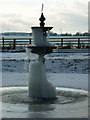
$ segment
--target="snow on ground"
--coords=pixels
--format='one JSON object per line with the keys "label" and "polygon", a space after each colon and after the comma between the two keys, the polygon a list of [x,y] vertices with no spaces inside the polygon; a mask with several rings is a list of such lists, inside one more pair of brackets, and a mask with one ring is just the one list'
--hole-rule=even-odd
{"label": "snow on ground", "polygon": [[[53,53],[45,56],[46,59],[45,64],[45,69],[47,74],[48,80],[54,84],[55,86],[59,86],[72,87],[77,88],[88,89],[88,69],[89,71],[88,62],[89,56],[90,54],[86,53]],[[37,56],[30,54],[29,58],[30,60],[28,60],[28,57],[26,53],[0,53],[0,57],[2,57],[2,69],[0,66],[0,75],[2,72],[2,86],[9,86],[24,85],[28,85],[28,68],[31,59],[32,60],[36,60],[33,58],[37,58]],[[1,60],[0,58],[0,62],[1,64]]]}
{"label": "snow on ground", "polygon": [[[86,53],[81,53],[83,54],[77,53],[78,54],[72,53],[74,54],[68,53],[64,53],[60,54],[56,53],[51,54],[44,57],[46,58],[45,64],[45,68],[46,72],[55,73],[84,73],[82,74],[86,73],[87,74],[89,69],[88,62],[88,54]],[[26,72],[28,70],[28,66],[30,61],[29,61],[26,53],[3,53],[2,58],[2,67],[1,71],[6,72]],[[30,54],[30,59],[33,60],[38,56],[32,56],[34,55]]]}

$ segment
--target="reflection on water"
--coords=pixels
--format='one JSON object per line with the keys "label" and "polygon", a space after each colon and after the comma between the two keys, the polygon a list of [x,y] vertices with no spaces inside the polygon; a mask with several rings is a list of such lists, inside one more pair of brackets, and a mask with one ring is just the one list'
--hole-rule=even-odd
{"label": "reflection on water", "polygon": [[36,112],[40,112],[45,111],[43,112],[48,111],[53,111],[55,109],[54,105],[48,104],[44,104],[38,105],[40,104],[36,105],[30,105],[30,103],[28,108],[29,112],[33,112],[32,111]]}

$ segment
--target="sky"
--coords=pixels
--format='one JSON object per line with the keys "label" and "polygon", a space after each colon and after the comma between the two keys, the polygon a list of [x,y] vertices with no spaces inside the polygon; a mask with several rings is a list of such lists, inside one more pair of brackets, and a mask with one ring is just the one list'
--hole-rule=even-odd
{"label": "sky", "polygon": [[0,0],[0,32],[31,32],[31,27],[34,26],[39,26],[40,21],[39,20],[41,13],[41,8],[42,4],[44,4],[44,8],[43,12],[46,19],[45,24],[45,26],[51,26],[53,27],[52,31],[54,32],[61,33],[70,33],[83,32],[87,32],[88,30],[88,4],[89,0]]}

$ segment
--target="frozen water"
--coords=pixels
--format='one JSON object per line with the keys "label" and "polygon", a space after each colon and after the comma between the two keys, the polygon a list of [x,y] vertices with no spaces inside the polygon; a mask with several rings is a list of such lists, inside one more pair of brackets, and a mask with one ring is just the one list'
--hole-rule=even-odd
{"label": "frozen water", "polygon": [[34,45],[39,46],[51,46],[51,44],[47,41],[46,36],[47,35],[43,33],[43,29],[40,27],[32,27],[33,37],[34,41]]}
{"label": "frozen water", "polygon": [[47,79],[46,76],[44,69],[44,66],[42,62],[37,60],[38,61],[33,61],[35,62],[31,63],[30,67],[29,78],[29,95],[30,97],[45,98],[55,98],[56,96],[55,88],[53,86]]}

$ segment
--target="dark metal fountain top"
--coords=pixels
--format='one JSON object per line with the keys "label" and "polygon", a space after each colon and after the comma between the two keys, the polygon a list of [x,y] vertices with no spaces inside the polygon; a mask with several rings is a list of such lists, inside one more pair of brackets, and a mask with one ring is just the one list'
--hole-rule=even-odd
{"label": "dark metal fountain top", "polygon": [[39,17],[40,23],[40,27],[44,27],[45,23],[44,22],[46,19],[43,14],[43,9],[44,5],[42,3],[41,15],[40,19]]}
{"label": "dark metal fountain top", "polygon": [[43,14],[44,13],[41,13],[41,17],[39,18],[40,22],[40,27],[44,27],[45,23],[44,22],[46,19]]}

